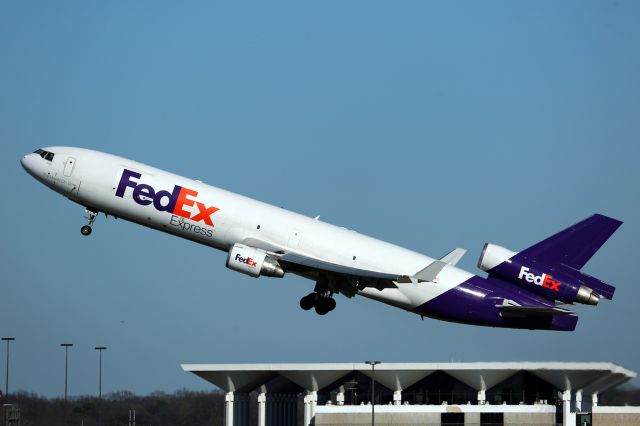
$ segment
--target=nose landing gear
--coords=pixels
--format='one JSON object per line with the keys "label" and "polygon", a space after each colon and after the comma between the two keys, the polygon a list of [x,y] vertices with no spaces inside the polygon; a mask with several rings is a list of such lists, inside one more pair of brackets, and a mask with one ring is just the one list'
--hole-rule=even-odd
{"label": "nose landing gear", "polygon": [[94,210],[87,208],[86,211],[88,215],[88,223],[85,225],[81,227],[81,233],[83,236],[87,236],[91,234],[92,230],[91,226],[94,222],[98,214],[98,212]]}
{"label": "nose landing gear", "polygon": [[309,310],[315,308],[316,313],[320,315],[324,315],[336,308],[336,303],[331,294],[331,293],[323,294],[325,295],[315,292],[314,292],[300,299],[300,307],[305,310]]}

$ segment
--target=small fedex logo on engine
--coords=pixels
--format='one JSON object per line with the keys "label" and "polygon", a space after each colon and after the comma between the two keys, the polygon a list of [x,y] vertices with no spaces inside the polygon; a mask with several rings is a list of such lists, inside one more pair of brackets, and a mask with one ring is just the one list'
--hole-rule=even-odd
{"label": "small fedex logo on engine", "polygon": [[244,263],[252,267],[256,267],[257,263],[253,258],[249,257],[244,257],[240,255],[242,254],[237,253],[235,257],[235,261],[242,263]]}
{"label": "small fedex logo on engine", "polygon": [[127,188],[132,188],[132,198],[138,204],[143,206],[152,205],[156,210],[167,212],[195,222],[201,221],[210,227],[214,226],[211,216],[220,209],[197,201],[198,192],[194,190],[175,185],[172,191],[162,190],[157,191],[151,185],[139,183],[142,174],[124,168],[115,195],[123,199]]}
{"label": "small fedex logo on engine", "polygon": [[540,275],[536,275],[530,272],[528,267],[522,266],[519,273],[518,278],[527,282],[553,290],[559,292],[560,281],[555,281],[551,275],[544,273]]}

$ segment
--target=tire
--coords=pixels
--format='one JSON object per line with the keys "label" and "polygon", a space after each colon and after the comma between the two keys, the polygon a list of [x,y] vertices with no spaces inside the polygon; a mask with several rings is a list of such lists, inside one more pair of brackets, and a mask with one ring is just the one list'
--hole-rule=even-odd
{"label": "tire", "polygon": [[325,306],[324,307],[322,303],[320,303],[315,306],[315,310],[317,314],[322,316],[327,314],[328,312],[328,311]]}
{"label": "tire", "polygon": [[316,297],[315,293],[312,293],[300,299],[300,307],[304,310],[309,310],[313,308],[315,304],[315,301]]}
{"label": "tire", "polygon": [[331,298],[328,298],[327,300],[327,304],[328,310],[329,312],[334,310],[336,306],[336,303],[335,299]]}
{"label": "tire", "polygon": [[87,236],[91,234],[92,230],[91,226],[87,225],[85,225],[81,227],[81,234],[85,236]]}
{"label": "tire", "polygon": [[316,305],[316,312],[320,315],[324,315],[331,311],[333,309],[332,306],[335,307],[335,302],[332,298],[326,297],[321,297],[317,300]]}

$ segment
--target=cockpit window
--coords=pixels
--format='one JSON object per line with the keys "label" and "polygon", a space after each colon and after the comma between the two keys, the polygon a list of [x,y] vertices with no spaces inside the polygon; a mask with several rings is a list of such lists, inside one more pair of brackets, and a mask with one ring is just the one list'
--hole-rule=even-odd
{"label": "cockpit window", "polygon": [[33,152],[39,155],[44,159],[48,161],[52,161],[54,157],[55,154],[51,152],[46,151],[41,149],[37,149],[37,150]]}

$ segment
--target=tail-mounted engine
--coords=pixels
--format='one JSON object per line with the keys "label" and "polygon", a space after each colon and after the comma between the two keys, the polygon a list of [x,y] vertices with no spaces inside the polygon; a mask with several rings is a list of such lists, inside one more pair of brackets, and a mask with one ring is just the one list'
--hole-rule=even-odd
{"label": "tail-mounted engine", "polygon": [[234,244],[228,254],[226,265],[229,269],[249,275],[253,277],[266,276],[281,278],[286,273],[276,258],[269,256],[265,250],[239,244]]}
{"label": "tail-mounted engine", "polygon": [[611,299],[615,288],[595,278],[582,273],[575,269],[561,263],[555,266],[549,266],[497,245],[486,243],[484,247],[477,266],[482,270],[488,272],[490,276],[502,279],[537,293],[544,297],[568,303],[575,302],[592,305],[596,305],[601,297]]}

